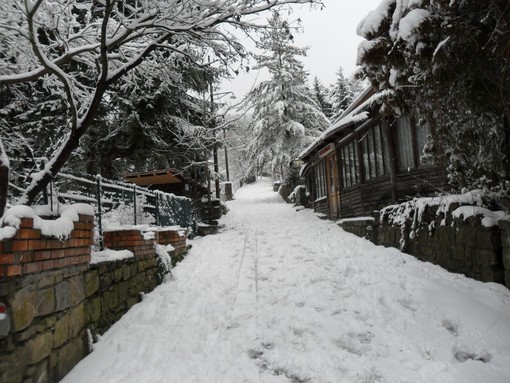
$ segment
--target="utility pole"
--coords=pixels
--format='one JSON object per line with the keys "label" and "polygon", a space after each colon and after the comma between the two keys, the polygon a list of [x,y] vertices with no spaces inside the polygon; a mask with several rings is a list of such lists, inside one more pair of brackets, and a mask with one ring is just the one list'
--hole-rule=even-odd
{"label": "utility pole", "polygon": [[215,123],[214,97],[212,80],[209,83],[210,96],[211,122],[210,124],[212,131],[214,143],[213,144],[213,154],[214,170],[215,188],[216,190],[215,195],[217,199],[220,199],[220,185],[218,176],[219,172],[218,155],[218,146],[216,140],[216,135],[214,129],[216,128]]}
{"label": "utility pole", "polygon": [[230,181],[229,173],[228,156],[227,146],[226,137],[226,128],[223,128],[224,149],[225,161],[226,177],[226,181]]}

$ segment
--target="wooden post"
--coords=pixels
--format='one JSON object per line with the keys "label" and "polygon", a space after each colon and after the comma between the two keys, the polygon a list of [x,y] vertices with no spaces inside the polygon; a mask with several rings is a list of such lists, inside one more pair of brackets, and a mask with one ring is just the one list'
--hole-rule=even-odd
{"label": "wooden post", "polygon": [[100,250],[104,249],[103,239],[102,224],[102,218],[101,197],[101,176],[97,175],[99,176],[96,176],[96,194],[98,209],[97,218],[98,216],[98,222],[99,240]]}
{"label": "wooden post", "polygon": [[134,185],[133,188],[133,203],[134,221],[134,225],[137,225],[137,206],[136,195],[137,197],[136,190],[136,185]]}
{"label": "wooden post", "polygon": [[0,217],[2,217],[7,203],[8,188],[9,180],[9,168],[6,163],[5,165],[2,161],[1,156],[0,159]]}

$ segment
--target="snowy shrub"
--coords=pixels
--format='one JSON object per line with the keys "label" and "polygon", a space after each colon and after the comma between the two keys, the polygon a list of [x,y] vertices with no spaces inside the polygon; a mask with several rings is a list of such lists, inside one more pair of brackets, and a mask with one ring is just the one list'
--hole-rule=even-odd
{"label": "snowy shrub", "polygon": [[167,273],[171,272],[172,265],[172,261],[170,256],[169,253],[170,252],[174,250],[173,246],[169,245],[164,246],[159,244],[155,244],[155,248],[158,259],[159,264],[161,265],[165,273]]}
{"label": "snowy shrub", "polygon": [[[134,209],[132,204],[128,204],[124,201],[120,201],[118,205],[102,215],[102,219],[104,227],[134,224]],[[137,195],[137,201],[136,212],[137,224],[142,224],[149,225],[155,223],[155,217],[150,213],[143,211],[143,206],[147,203],[145,195]]]}

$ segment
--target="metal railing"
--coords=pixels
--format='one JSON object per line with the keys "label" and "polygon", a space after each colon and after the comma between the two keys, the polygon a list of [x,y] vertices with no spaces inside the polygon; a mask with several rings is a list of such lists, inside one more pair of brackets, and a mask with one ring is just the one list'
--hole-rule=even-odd
{"label": "metal railing", "polygon": [[[82,175],[77,175],[66,173],[59,173],[43,193],[43,203],[52,209],[58,211],[58,204],[75,203],[86,203],[94,206],[96,213],[96,243],[102,248],[102,240],[103,224],[105,217],[113,215],[118,211],[122,210],[123,225],[134,225],[148,223],[160,226],[179,226],[191,229],[192,233],[196,230],[196,210],[191,199],[141,187],[134,184],[106,179],[100,176]],[[19,194],[14,191],[11,184],[11,191],[15,194]]]}

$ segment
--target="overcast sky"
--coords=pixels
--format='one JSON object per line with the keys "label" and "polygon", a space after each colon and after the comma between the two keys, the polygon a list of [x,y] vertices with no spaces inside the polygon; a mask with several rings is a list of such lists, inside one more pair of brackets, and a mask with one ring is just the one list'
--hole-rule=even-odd
{"label": "overcast sky", "polygon": [[[301,47],[309,46],[308,56],[303,59],[305,68],[310,74],[310,82],[316,75],[326,87],[335,81],[337,70],[342,67],[346,76],[350,76],[356,69],[357,46],[362,39],[356,34],[356,28],[359,22],[363,18],[381,2],[381,0],[323,0],[325,7],[322,11],[318,9],[310,10],[310,6],[294,6],[295,12],[290,15],[282,14],[290,21],[300,18],[304,29],[303,33],[295,35],[295,45]],[[222,83],[222,90],[234,92],[238,98],[242,98],[251,88],[255,81],[267,80],[267,74],[252,71],[248,74],[239,75],[234,81]],[[251,65],[255,65],[252,60]]]}

